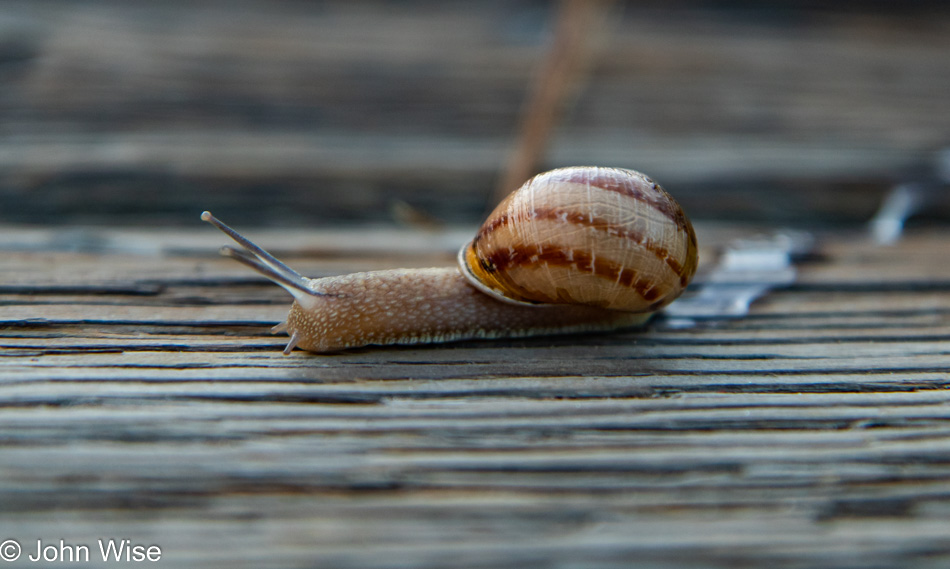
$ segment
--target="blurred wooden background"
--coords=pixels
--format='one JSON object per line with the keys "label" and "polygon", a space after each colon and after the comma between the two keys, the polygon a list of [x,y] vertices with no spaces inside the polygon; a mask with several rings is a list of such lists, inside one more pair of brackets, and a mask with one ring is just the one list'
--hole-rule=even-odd
{"label": "blurred wooden background", "polygon": [[[189,226],[204,208],[240,225],[308,225],[390,221],[389,204],[399,198],[446,221],[477,221],[516,137],[519,114],[533,75],[550,42],[556,3],[534,0],[360,2],[234,1],[3,0],[0,17],[0,222]],[[616,2],[595,37],[585,79],[573,86],[567,111],[555,132],[544,167],[592,163],[643,169],[673,191],[695,217],[833,223],[862,221],[871,215],[886,188],[948,141],[950,121],[950,11],[945,2],[760,2],[755,1]],[[945,203],[929,214],[946,215]]]}

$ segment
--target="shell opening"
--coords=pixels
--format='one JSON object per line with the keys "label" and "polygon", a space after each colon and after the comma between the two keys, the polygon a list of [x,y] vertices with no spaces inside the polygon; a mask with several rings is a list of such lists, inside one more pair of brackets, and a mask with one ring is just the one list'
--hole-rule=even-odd
{"label": "shell opening", "polygon": [[550,305],[538,303],[522,301],[510,298],[504,294],[501,290],[493,288],[488,285],[481,280],[472,267],[477,264],[477,255],[474,248],[474,241],[467,244],[460,249],[457,258],[459,268],[461,273],[468,283],[483,293],[499,301],[518,306],[545,307]]}

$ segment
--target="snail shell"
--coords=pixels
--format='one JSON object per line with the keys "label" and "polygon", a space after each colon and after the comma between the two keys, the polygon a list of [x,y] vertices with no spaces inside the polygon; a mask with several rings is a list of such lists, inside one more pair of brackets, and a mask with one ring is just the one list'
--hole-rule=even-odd
{"label": "snail shell", "polygon": [[681,295],[697,268],[697,242],[691,223],[675,200],[661,187],[642,173],[618,168],[570,167],[539,174],[505,199],[490,215],[471,242],[459,252],[459,264],[463,274],[475,287],[500,300],[522,304],[578,304],[632,312],[656,311]]}

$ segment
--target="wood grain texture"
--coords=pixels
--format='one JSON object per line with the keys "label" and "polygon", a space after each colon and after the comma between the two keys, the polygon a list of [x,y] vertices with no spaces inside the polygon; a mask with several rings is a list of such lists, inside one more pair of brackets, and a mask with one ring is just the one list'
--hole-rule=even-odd
{"label": "wood grain texture", "polygon": [[[938,568],[950,564],[950,356],[950,268],[940,263],[950,232],[917,233],[892,248],[872,247],[860,235],[821,235],[817,252],[800,265],[799,283],[759,300],[745,319],[701,319],[691,326],[661,318],[644,330],[617,334],[363,350],[325,356],[279,354],[284,340],[266,333],[290,304],[285,293],[230,261],[211,256],[221,238],[212,233],[109,229],[78,253],[54,249],[56,231],[7,227],[0,234],[19,250],[3,252],[0,274],[0,536],[35,545],[35,541],[82,543],[115,536],[163,547],[162,567],[619,567]],[[315,233],[298,243],[293,232],[270,231],[263,237],[308,273],[450,262],[453,233],[426,238],[409,233],[359,231],[373,245],[344,264],[327,244],[347,232]],[[707,263],[727,233],[700,225]],[[131,252],[147,235],[151,252]],[[386,252],[408,244],[398,257]]]}

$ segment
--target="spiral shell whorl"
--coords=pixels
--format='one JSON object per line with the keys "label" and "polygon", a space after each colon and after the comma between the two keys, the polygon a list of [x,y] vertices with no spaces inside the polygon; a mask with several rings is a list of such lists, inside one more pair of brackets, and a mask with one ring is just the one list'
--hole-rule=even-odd
{"label": "spiral shell whorl", "polygon": [[632,170],[590,167],[574,167],[554,170],[536,176],[506,198],[492,213],[469,244],[460,251],[459,259],[463,274],[478,288],[498,298],[517,303],[581,304],[634,312],[645,312],[659,309],[679,296],[695,273],[697,262],[697,242],[691,224],[675,200],[647,176]]}

